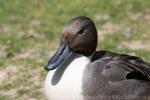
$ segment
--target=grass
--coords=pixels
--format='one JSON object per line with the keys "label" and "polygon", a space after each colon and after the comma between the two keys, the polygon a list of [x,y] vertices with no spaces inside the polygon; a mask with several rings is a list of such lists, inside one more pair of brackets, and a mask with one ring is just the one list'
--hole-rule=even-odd
{"label": "grass", "polygon": [[[99,34],[99,39],[98,50],[105,49],[113,51],[122,53],[126,53],[136,55],[141,57],[147,61],[150,61],[150,48],[146,49],[142,47],[138,49],[134,49],[124,45],[123,42],[125,42],[130,45],[132,41],[140,41],[143,45],[147,46],[150,41],[150,31],[149,27],[150,23],[150,1],[148,0],[110,0],[96,0],[92,1],[82,0],[76,0],[72,1],[68,0],[9,0],[0,0],[0,76],[0,100],[44,100],[45,98],[42,91],[43,82],[47,72],[43,69],[43,65],[47,62],[48,58],[53,54],[58,46],[60,39],[62,30],[65,24],[72,18],[76,16],[83,15],[88,16],[93,19],[96,24]],[[137,44],[132,46],[134,47],[138,46]]]}

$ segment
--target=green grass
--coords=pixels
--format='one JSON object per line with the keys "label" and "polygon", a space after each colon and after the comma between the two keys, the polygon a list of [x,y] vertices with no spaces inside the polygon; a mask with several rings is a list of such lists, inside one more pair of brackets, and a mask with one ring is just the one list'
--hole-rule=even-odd
{"label": "green grass", "polygon": [[[48,58],[54,53],[59,44],[61,33],[65,24],[72,18],[76,16],[82,15],[87,16],[93,19],[96,24],[98,30],[107,33],[104,37],[104,39],[99,39],[98,50],[102,49],[108,50],[116,52],[134,54],[141,57],[147,61],[150,61],[150,49],[137,49],[133,50],[129,48],[122,45],[122,42],[139,41],[143,41],[148,44],[150,41],[150,28],[149,30],[150,21],[149,16],[150,18],[149,10],[150,12],[150,1],[148,0],[99,0],[92,0],[87,2],[87,0],[73,0],[75,1],[67,0],[6,0],[0,0],[0,74],[5,76],[0,83],[0,100],[29,100],[27,99],[44,100],[45,98],[41,90],[47,72],[43,69],[43,65],[47,62]],[[122,33],[127,29],[125,28],[129,28],[130,37],[126,38]],[[107,29],[111,28],[112,32]],[[104,30],[104,26],[108,28]],[[12,89],[14,91],[9,93]],[[117,29],[113,26],[116,25]],[[109,22],[112,25],[108,25]],[[11,95],[14,93],[15,95]]]}

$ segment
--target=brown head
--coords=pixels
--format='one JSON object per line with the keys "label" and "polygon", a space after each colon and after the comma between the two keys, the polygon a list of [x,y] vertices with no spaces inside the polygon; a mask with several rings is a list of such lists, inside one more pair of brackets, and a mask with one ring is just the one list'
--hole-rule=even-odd
{"label": "brown head", "polygon": [[97,45],[97,31],[94,23],[90,18],[83,16],[78,16],[80,17],[73,18],[65,27],[62,33],[62,40],[59,48],[52,58],[49,60],[47,65],[45,65],[45,69],[48,70],[52,70],[59,66],[62,62],[74,53],[80,54],[85,56],[89,56],[93,54],[93,53],[96,49]]}
{"label": "brown head", "polygon": [[74,52],[82,54],[86,56],[88,56],[92,54],[96,49],[97,45],[97,32],[94,22],[89,18],[84,16],[81,16],[74,18],[67,24],[62,33],[62,38],[64,38],[67,42],[69,46],[70,49]]}

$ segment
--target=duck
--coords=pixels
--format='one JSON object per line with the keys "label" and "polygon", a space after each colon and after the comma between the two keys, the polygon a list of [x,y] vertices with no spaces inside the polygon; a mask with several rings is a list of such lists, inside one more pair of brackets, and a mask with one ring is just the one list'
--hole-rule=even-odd
{"label": "duck", "polygon": [[150,64],[139,57],[126,54],[122,54],[104,50],[97,51],[98,37],[97,30],[94,22],[91,18],[84,16],[77,16],[67,23],[62,32],[61,42],[59,47],[55,54],[49,59],[47,64],[43,67],[48,71],[44,84],[45,97],[49,100],[150,100]]}

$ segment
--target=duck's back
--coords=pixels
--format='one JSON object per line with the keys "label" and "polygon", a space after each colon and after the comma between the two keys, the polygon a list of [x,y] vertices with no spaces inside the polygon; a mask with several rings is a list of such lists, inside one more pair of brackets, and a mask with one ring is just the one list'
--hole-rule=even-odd
{"label": "duck's back", "polygon": [[87,100],[125,100],[123,99],[130,100],[150,100],[150,64],[137,57],[123,54],[119,54],[106,51],[98,51],[100,52],[96,52],[93,57],[92,62],[86,66],[83,76],[83,91],[84,99]]}

